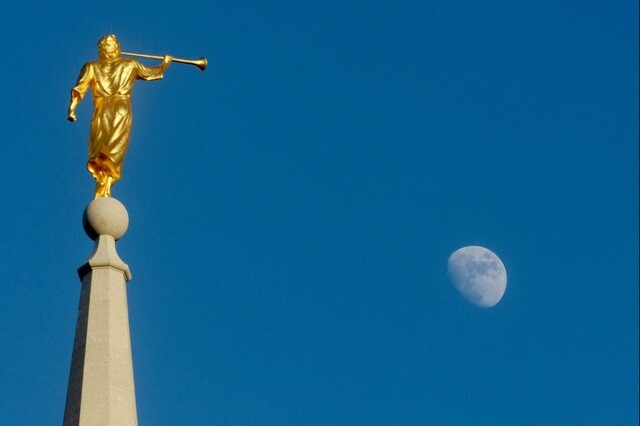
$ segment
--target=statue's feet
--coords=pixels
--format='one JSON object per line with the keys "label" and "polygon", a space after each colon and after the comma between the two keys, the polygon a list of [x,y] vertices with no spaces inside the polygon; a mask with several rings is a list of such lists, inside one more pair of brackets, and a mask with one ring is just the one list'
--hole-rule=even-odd
{"label": "statue's feet", "polygon": [[96,185],[95,189],[94,198],[95,199],[102,197],[111,197],[111,186],[114,184],[115,180],[113,176],[108,175],[101,171],[98,171],[96,177]]}
{"label": "statue's feet", "polygon": [[98,182],[97,181],[95,190],[94,199],[96,199],[101,197],[110,196],[106,194],[108,190],[104,182]]}

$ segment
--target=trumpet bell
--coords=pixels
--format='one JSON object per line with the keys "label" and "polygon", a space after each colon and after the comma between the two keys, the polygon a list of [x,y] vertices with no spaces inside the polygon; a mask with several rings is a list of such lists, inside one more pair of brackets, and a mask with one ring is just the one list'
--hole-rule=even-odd
{"label": "trumpet bell", "polygon": [[193,64],[198,67],[201,71],[204,71],[206,68],[208,64],[207,59],[204,57],[200,57],[202,58],[193,61]]}

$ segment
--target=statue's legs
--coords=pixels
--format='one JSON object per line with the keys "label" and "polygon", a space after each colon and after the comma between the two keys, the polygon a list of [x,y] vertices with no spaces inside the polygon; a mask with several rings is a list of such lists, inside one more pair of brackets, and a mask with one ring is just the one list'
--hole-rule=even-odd
{"label": "statue's legs", "polygon": [[105,186],[105,193],[107,197],[111,197],[111,187],[112,185],[115,181],[113,177],[111,176],[107,176]]}
{"label": "statue's legs", "polygon": [[96,181],[96,186],[94,195],[94,199],[95,199],[106,196],[105,191],[106,193],[106,180],[103,172],[101,171],[95,174]]}

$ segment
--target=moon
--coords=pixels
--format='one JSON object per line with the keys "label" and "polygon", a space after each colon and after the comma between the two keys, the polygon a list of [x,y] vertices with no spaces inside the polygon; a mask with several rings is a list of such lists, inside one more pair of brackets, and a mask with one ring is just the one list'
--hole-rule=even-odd
{"label": "moon", "polygon": [[468,301],[477,306],[486,308],[494,306],[499,302],[505,293],[507,282],[506,268],[500,258],[490,250],[479,246],[465,246],[451,254],[448,260],[448,270],[450,278],[457,289]]}

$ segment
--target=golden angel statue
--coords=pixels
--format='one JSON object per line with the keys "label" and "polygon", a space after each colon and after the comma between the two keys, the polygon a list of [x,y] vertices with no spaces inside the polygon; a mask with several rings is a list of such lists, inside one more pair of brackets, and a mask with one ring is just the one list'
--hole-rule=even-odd
{"label": "golden angel statue", "polygon": [[119,42],[114,35],[109,34],[101,38],[97,43],[99,60],[86,63],[82,68],[76,85],[71,91],[71,98],[68,113],[68,120],[72,122],[76,121],[76,109],[91,86],[94,106],[90,130],[87,168],[96,181],[95,198],[111,196],[111,186],[121,177],[124,159],[128,149],[132,124],[131,93],[136,79],[156,80],[161,78],[173,59],[170,55],[161,56],[162,62],[159,66],[147,67],[133,59],[123,58]]}

